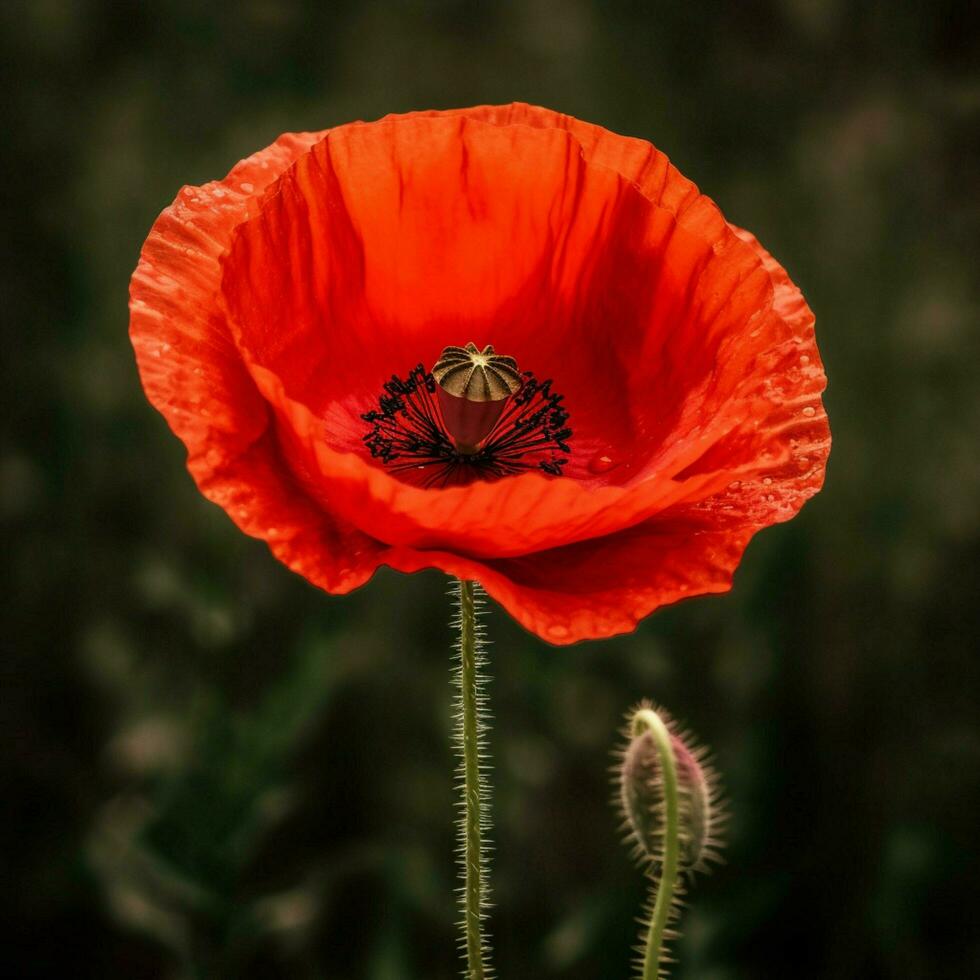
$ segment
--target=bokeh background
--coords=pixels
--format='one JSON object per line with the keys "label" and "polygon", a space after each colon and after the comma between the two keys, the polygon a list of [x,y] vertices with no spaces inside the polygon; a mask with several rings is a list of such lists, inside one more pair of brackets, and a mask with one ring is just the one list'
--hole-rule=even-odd
{"label": "bokeh background", "polygon": [[352,597],[329,598],[288,572],[198,494],[183,467],[183,449],[142,396],[127,338],[127,281],[150,223],[183,183],[204,183],[280,134],[403,110],[519,100],[541,103],[653,141],[784,262],[817,313],[835,442],[825,489],[796,520],[754,540],[728,596],[686,602],[647,619],[633,636],[553,650],[493,611],[496,959],[501,978],[626,978],[644,886],[619,843],[606,772],[622,713],[642,695],[661,700],[715,748],[734,812],[726,865],[694,889],[675,978],[963,978],[979,963],[976,885],[980,590],[980,411],[977,267],[980,220],[980,54],[967,3],[847,3],[842,0],[766,0],[697,4],[524,0],[497,2],[121,2],[14,0],[0,5],[3,394],[0,482],[3,546],[2,693],[3,975],[21,977],[443,979],[456,976],[448,608],[444,576],[383,573]]}

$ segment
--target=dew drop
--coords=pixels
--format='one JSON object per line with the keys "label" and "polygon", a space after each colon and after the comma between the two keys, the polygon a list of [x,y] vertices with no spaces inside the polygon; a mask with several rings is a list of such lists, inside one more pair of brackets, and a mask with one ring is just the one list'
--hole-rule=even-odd
{"label": "dew drop", "polygon": [[762,480],[763,484],[767,486],[771,485],[773,481],[771,477],[767,477]]}
{"label": "dew drop", "polygon": [[772,502],[775,500],[775,496],[772,494],[767,494],[766,497],[767,502]]}
{"label": "dew drop", "polygon": [[816,411],[813,406],[807,406],[803,408],[802,413],[804,416],[811,417],[815,415]]}
{"label": "dew drop", "polygon": [[803,367],[809,365],[810,361],[810,357],[807,355],[801,355],[800,359],[800,363]]}
{"label": "dew drop", "polygon": [[591,458],[588,464],[588,469],[594,474],[602,474],[608,472],[617,467],[620,463],[609,454],[598,453]]}
{"label": "dew drop", "polygon": [[741,481],[735,480],[728,484],[728,489],[733,491],[739,489],[741,486]]}
{"label": "dew drop", "polygon": [[249,182],[243,182],[240,186],[241,191],[247,194],[251,194],[254,190],[253,184]]}
{"label": "dew drop", "polygon": [[549,627],[548,631],[548,635],[556,639],[564,639],[569,635],[569,631],[567,627],[561,624],[555,624]]}

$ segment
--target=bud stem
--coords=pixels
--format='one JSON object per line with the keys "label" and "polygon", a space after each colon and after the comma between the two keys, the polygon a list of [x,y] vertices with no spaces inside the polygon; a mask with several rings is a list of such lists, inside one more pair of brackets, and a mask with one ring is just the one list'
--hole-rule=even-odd
{"label": "bud stem", "polygon": [[479,670],[483,660],[477,616],[477,586],[472,582],[460,580],[457,584],[460,636],[458,650],[459,658],[456,679],[459,688],[456,739],[461,761],[462,816],[460,826],[460,852],[464,882],[462,892],[463,930],[467,965],[465,974],[466,980],[489,980],[491,972],[488,962],[489,950],[483,934],[482,923],[485,915],[487,896],[483,832],[488,824],[486,789],[481,768],[481,753],[485,728],[483,682]]}
{"label": "bud stem", "polygon": [[643,964],[642,980],[657,980],[660,976],[660,963],[665,935],[672,908],[679,867],[679,813],[677,768],[670,733],[658,714],[653,710],[644,708],[636,712],[632,722],[632,733],[634,737],[650,732],[659,753],[663,782],[664,824],[663,853],[656,888],[656,895],[648,928]]}

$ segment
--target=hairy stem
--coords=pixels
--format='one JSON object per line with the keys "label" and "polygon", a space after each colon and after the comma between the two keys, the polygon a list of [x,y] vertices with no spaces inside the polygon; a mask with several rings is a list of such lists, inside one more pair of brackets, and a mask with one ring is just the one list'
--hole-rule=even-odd
{"label": "hairy stem", "polygon": [[458,581],[458,598],[460,638],[458,650],[459,660],[456,677],[459,688],[456,737],[461,759],[462,816],[460,826],[460,851],[464,882],[462,893],[463,931],[467,965],[465,974],[466,980],[490,980],[489,948],[483,934],[483,924],[487,903],[486,864],[484,835],[489,825],[488,803],[481,762],[486,721],[484,707],[485,698],[480,670],[483,660],[480,629],[477,622],[478,588],[473,582]]}
{"label": "hairy stem", "polygon": [[655,899],[648,927],[643,964],[642,980],[659,980],[665,935],[671,912],[678,875],[679,853],[679,813],[677,768],[669,731],[659,716],[653,710],[645,709],[637,712],[633,720],[633,736],[649,731],[654,740],[659,756],[663,779],[664,825],[663,848]]}

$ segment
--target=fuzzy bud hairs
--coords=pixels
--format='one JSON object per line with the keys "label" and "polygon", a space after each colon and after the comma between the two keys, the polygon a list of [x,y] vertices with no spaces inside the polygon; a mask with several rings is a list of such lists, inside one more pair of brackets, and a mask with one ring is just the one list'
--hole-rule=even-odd
{"label": "fuzzy bud hairs", "polygon": [[638,976],[642,980],[655,980],[664,976],[664,942],[678,935],[671,927],[680,915],[683,876],[691,877],[719,859],[720,833],[725,820],[716,773],[707,761],[707,751],[695,744],[690,734],[679,727],[664,710],[645,700],[629,712],[625,731],[626,745],[618,752],[616,802],[623,818],[623,826],[636,858],[653,882],[653,893],[644,921],[644,942]]}

